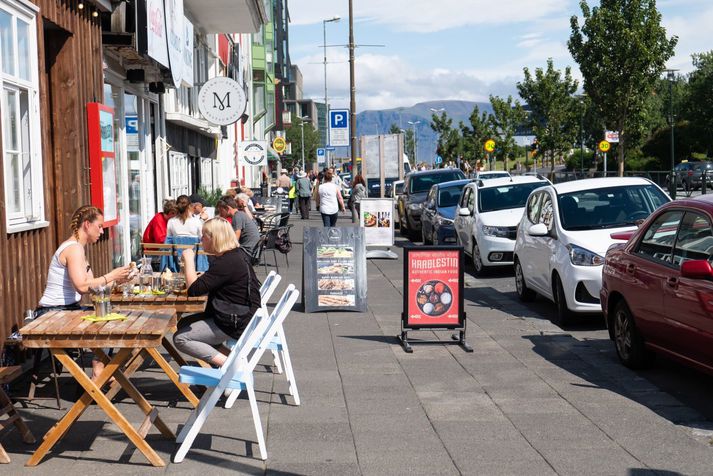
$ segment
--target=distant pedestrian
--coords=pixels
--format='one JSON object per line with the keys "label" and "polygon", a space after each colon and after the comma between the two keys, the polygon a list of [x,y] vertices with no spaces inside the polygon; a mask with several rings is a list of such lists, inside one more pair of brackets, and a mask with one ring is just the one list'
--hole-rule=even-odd
{"label": "distant pedestrian", "polygon": [[348,202],[352,217],[352,223],[358,223],[360,214],[360,202],[363,198],[367,198],[367,192],[365,180],[362,175],[358,174],[354,178],[352,182],[352,188],[350,197]]}
{"label": "distant pedestrian", "polygon": [[285,192],[289,191],[289,190],[291,186],[291,181],[287,169],[282,169],[282,173],[278,179],[277,178],[276,187],[284,189]]}
{"label": "distant pedestrian", "polygon": [[296,190],[299,202],[299,207],[302,220],[303,219],[309,219],[309,206],[312,194],[312,187],[310,181],[304,172],[299,172],[296,184]]}
{"label": "distant pedestrian", "polygon": [[317,206],[321,214],[324,227],[332,227],[336,226],[339,211],[343,211],[345,209],[342,196],[339,187],[332,182],[333,176],[332,171],[328,170],[324,175],[323,179],[319,186],[317,197]]}

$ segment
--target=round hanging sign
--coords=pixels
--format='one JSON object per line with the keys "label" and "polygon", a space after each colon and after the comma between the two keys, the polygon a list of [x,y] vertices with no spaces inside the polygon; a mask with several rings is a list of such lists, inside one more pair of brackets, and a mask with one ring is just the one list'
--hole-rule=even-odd
{"label": "round hanging sign", "polygon": [[215,125],[228,125],[237,122],[244,113],[247,105],[247,100],[245,92],[238,82],[228,77],[215,77],[204,84],[201,88],[198,97],[198,104],[200,112],[207,121]]}

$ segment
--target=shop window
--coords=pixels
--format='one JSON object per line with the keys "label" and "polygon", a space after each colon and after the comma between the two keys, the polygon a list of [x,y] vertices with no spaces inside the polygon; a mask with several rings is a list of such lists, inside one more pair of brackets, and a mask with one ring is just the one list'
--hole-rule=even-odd
{"label": "shop window", "polygon": [[0,104],[2,129],[2,150],[7,233],[17,232],[49,225],[44,219],[43,179],[38,84],[36,21],[37,10],[32,4],[18,0],[0,0],[0,79],[3,85]]}
{"label": "shop window", "polygon": [[190,176],[188,156],[184,153],[169,151],[170,189],[170,195],[174,199],[181,195],[190,195]]}

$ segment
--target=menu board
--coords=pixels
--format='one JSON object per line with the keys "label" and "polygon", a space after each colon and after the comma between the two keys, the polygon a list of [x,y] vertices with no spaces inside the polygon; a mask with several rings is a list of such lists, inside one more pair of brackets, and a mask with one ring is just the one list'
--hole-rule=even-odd
{"label": "menu board", "polygon": [[355,227],[310,227],[304,229],[304,257],[302,294],[306,312],[330,311],[343,310],[365,312],[367,307],[366,295],[367,291],[365,246],[363,229]]}
{"label": "menu board", "polygon": [[463,298],[463,287],[464,261],[463,248],[455,246],[439,246],[423,248],[404,248],[404,300],[403,329],[430,328],[462,328],[464,323]]}
{"label": "menu board", "polygon": [[364,228],[366,246],[393,246],[394,242],[394,223],[393,219],[394,211],[394,204],[392,198],[379,199],[371,199],[365,198],[360,201],[360,226]]}

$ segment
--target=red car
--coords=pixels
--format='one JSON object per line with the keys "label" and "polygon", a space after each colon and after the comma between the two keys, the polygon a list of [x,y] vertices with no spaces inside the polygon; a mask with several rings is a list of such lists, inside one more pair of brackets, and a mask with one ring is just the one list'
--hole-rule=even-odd
{"label": "red car", "polygon": [[654,352],[660,353],[709,373],[713,374],[713,269],[710,264],[713,257],[713,196],[705,195],[691,199],[674,201],[661,206],[634,232],[615,234],[611,237],[629,241],[611,246],[606,254],[602,280],[601,303],[611,339],[615,342],[617,354],[624,365],[633,368],[642,368],[650,362]]}

